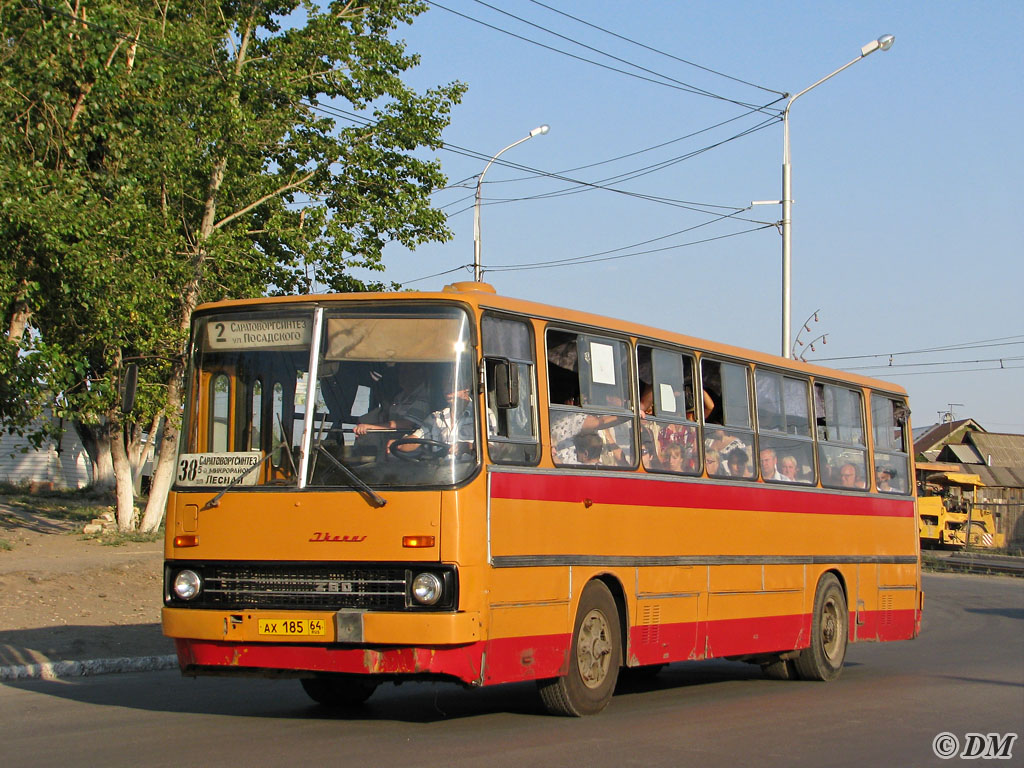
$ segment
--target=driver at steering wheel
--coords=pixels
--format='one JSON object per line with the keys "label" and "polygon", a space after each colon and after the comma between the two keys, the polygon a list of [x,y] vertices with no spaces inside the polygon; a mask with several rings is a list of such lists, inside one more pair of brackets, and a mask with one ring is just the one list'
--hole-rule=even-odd
{"label": "driver at steering wheel", "polygon": [[445,396],[448,404],[445,408],[431,413],[422,426],[408,435],[409,443],[396,442],[395,449],[410,453],[419,450],[422,444],[413,441],[425,441],[448,446],[448,454],[472,454],[475,437],[474,410],[469,387],[447,392]]}

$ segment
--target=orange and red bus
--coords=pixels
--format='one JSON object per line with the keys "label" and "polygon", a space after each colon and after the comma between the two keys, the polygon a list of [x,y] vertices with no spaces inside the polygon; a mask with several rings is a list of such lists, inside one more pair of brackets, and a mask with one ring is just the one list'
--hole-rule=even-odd
{"label": "orange and red bus", "polygon": [[596,714],[610,701],[620,669],[724,657],[760,665],[770,677],[831,680],[841,673],[848,642],[906,640],[919,634],[922,598],[907,393],[885,382],[638,325],[500,296],[484,283],[457,283],[440,292],[280,297],[202,305],[194,314],[181,446],[168,511],[163,629],[173,639],[184,674],[294,676],[314,700],[326,705],[353,705],[366,699],[381,682],[444,678],[476,686],[534,680],[549,711],[569,715]]}

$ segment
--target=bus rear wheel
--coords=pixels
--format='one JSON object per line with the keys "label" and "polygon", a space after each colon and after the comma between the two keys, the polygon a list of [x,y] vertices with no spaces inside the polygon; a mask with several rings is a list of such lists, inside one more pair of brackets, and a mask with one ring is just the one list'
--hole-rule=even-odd
{"label": "bus rear wheel", "polygon": [[341,708],[358,706],[367,700],[377,688],[378,682],[370,677],[361,675],[336,674],[319,676],[312,678],[304,678],[300,680],[302,686],[307,695],[316,702],[324,706],[334,708]]}
{"label": "bus rear wheel", "polygon": [[800,679],[826,681],[835,680],[842,671],[848,640],[849,617],[846,600],[842,589],[834,574],[828,573],[821,577],[816,591],[813,611],[810,646],[802,651],[793,661]]}
{"label": "bus rear wheel", "polygon": [[615,602],[607,586],[599,581],[592,581],[583,590],[576,616],[570,649],[569,669],[565,676],[537,682],[544,707],[552,714],[578,717],[598,713],[606,707],[614,692],[621,662],[621,622]]}

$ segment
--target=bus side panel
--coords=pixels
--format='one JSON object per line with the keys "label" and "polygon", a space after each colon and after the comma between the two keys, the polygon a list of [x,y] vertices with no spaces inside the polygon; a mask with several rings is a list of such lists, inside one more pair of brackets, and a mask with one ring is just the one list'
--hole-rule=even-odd
{"label": "bus side panel", "polygon": [[862,641],[891,641],[909,639],[917,636],[919,622],[918,609],[917,569],[915,565],[905,564],[879,564],[872,567],[864,566],[860,568],[862,581],[872,582],[875,588],[872,594],[864,590],[866,607],[859,615],[856,639]]}
{"label": "bus side panel", "polygon": [[802,594],[786,592],[736,593],[712,592],[709,596],[709,620],[707,624],[707,639],[706,654],[708,658],[799,649],[809,645],[811,616],[801,612]]}
{"label": "bus side panel", "polygon": [[626,661],[628,666],[661,664],[683,660],[703,658],[703,630],[699,620],[702,603],[706,606],[707,568],[691,566],[636,568],[636,602],[631,622]]}

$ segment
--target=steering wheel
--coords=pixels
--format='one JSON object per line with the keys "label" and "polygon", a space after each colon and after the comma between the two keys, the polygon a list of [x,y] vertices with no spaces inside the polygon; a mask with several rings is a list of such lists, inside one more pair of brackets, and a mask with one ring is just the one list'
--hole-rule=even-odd
{"label": "steering wheel", "polygon": [[[417,461],[423,459],[438,460],[448,456],[451,448],[448,444],[432,440],[405,436],[398,438],[391,443],[388,450],[392,456],[407,461]],[[404,451],[399,448],[404,445],[414,445],[420,448],[415,451]]]}

